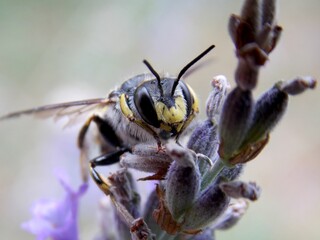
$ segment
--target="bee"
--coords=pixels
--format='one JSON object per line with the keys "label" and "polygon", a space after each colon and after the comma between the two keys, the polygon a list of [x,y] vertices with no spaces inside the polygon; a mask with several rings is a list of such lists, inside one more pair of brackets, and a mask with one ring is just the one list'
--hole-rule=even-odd
{"label": "bee", "polygon": [[84,114],[89,116],[85,123],[81,128],[78,137],[78,146],[80,150],[80,163],[83,180],[87,182],[88,174],[88,162],[87,147],[85,143],[85,138],[90,125],[92,122],[96,124],[99,136],[103,141],[101,148],[106,150],[101,155],[89,161],[93,170],[95,166],[108,165],[118,162],[122,154],[131,150],[133,146],[139,143],[150,142],[156,142],[159,151],[161,150],[162,142],[172,138],[178,141],[179,137],[189,125],[199,111],[198,106],[198,100],[194,92],[190,86],[181,79],[188,69],[215,47],[212,45],[186,65],[180,72],[177,77],[164,76],[162,77],[155,71],[148,61],[142,60],[151,73],[140,74],[133,77],[124,82],[120,87],[110,92],[107,97],[69,102],[47,105],[26,110],[10,113],[1,117],[0,120],[15,118],[24,115],[29,115],[59,118],[68,117],[70,124]]}

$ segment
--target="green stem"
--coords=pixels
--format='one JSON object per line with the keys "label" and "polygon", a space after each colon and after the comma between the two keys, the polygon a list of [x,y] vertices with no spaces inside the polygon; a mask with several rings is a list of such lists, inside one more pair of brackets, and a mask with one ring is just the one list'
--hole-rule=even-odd
{"label": "green stem", "polygon": [[201,186],[201,190],[205,189],[205,188],[213,182],[224,167],[226,166],[224,162],[220,157],[214,164],[214,166],[206,173],[205,174],[202,179]]}

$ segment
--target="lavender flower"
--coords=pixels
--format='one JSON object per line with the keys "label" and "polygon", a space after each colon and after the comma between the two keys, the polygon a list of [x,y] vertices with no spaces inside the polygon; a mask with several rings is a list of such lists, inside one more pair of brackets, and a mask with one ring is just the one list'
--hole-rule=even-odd
{"label": "lavender flower", "polygon": [[[246,163],[257,156],[268,142],[271,131],[284,114],[290,95],[296,95],[316,86],[316,80],[311,77],[300,77],[291,81],[278,82],[255,102],[252,92],[258,83],[259,71],[268,59],[269,54],[273,51],[279,39],[282,28],[275,23],[275,0],[245,0],[241,15],[231,15],[229,23],[229,31],[235,46],[238,65],[235,71],[235,88],[227,95],[229,85],[226,78],[220,75],[212,80],[212,90],[207,101],[206,108],[207,118],[190,129],[186,144],[164,141],[161,150],[148,142],[135,145],[130,152],[121,155],[120,164],[123,168],[107,178],[97,172],[93,161],[90,162],[91,177],[104,193],[110,198],[116,214],[115,219],[117,230],[114,237],[104,228],[101,238],[142,240],[187,239],[191,240],[202,239],[214,240],[215,231],[228,229],[236,224],[244,214],[248,206],[247,200],[256,201],[260,194],[260,189],[254,182],[245,183],[237,180]],[[60,201],[40,200],[33,208],[34,218],[22,225],[24,229],[34,234],[40,239],[51,238],[55,240],[78,239],[77,218],[78,199],[84,194],[87,188],[86,184],[81,185],[76,192],[72,190],[67,182],[60,176],[60,182],[67,193],[65,198]],[[145,205],[143,217],[140,217],[140,195],[137,191],[134,179],[129,172],[129,168],[153,174],[138,180],[159,180],[156,190],[152,192]]]}
{"label": "lavender flower", "polygon": [[[241,219],[249,204],[244,199],[253,201],[257,200],[260,194],[260,188],[254,183],[246,183],[236,180],[244,168],[244,164],[258,156],[268,142],[271,131],[281,118],[286,110],[289,95],[296,95],[316,86],[316,80],[311,77],[301,77],[293,80],[278,83],[255,101],[252,92],[258,83],[259,70],[265,63],[278,42],[282,28],[275,24],[275,0],[246,0],[240,16],[232,15],[229,24],[230,35],[235,45],[238,64],[235,74],[236,87],[227,95],[227,90],[229,85],[225,77],[217,75],[212,82],[213,89],[209,96],[206,106],[207,119],[197,125],[192,131],[186,146],[171,143],[165,144],[165,148],[160,152],[145,144],[136,145],[132,152],[122,156],[121,165],[126,168],[132,168],[154,174],[139,180],[146,180],[155,179],[160,181],[155,192],[149,197],[144,214],[143,231],[144,235],[135,235],[131,239],[187,239],[204,239],[213,240],[215,230],[229,229]],[[128,223],[128,230],[136,229],[133,219],[137,217],[128,214],[130,209],[122,203],[122,198],[111,192],[113,188],[117,189],[119,184],[114,184],[101,178],[93,178],[99,186],[104,185],[119,213]]]}
{"label": "lavender flower", "polygon": [[50,238],[54,240],[74,240],[78,239],[78,227],[77,223],[78,207],[80,197],[85,193],[88,187],[87,183],[83,183],[76,192],[70,187],[69,183],[66,179],[65,175],[61,172],[59,172],[57,177],[58,177],[60,183],[64,189],[66,193],[65,197],[63,199],[57,200],[42,199],[36,202],[33,206],[31,211],[33,216],[33,218],[28,221],[23,223],[22,226],[23,229],[35,235],[36,235],[37,239],[40,240]]}

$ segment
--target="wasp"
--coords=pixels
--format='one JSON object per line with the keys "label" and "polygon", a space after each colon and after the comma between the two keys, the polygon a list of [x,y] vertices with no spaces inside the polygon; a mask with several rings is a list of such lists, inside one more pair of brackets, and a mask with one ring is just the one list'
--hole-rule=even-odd
{"label": "wasp", "polygon": [[105,149],[102,155],[90,160],[90,168],[91,174],[96,182],[99,181],[96,173],[94,169],[95,166],[108,165],[118,162],[122,154],[129,151],[138,143],[153,142],[157,143],[158,151],[161,151],[162,142],[172,139],[178,140],[179,137],[189,125],[199,111],[198,106],[198,99],[191,87],[182,80],[183,75],[197,62],[210,51],[215,47],[212,45],[186,65],[179,73],[177,77],[161,76],[155,71],[148,61],[142,60],[151,73],[140,74],[133,77],[124,82],[121,86],[110,92],[107,97],[69,102],[47,105],[26,110],[10,113],[1,117],[0,120],[15,118],[24,115],[29,115],[51,117],[59,118],[68,116],[70,123],[86,113],[89,117],[81,128],[78,137],[78,146],[80,150],[80,163],[83,180],[87,182],[88,174],[88,170],[87,147],[85,143],[85,138],[90,125],[92,122],[96,124],[101,141],[101,149]]}

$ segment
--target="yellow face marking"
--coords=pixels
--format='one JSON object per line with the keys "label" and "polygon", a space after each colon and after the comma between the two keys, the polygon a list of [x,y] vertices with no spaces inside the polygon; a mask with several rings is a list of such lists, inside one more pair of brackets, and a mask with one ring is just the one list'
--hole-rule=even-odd
{"label": "yellow face marking", "polygon": [[199,102],[197,97],[192,88],[187,85],[188,88],[190,92],[193,99],[193,101],[192,110],[196,113],[200,112],[199,111]]}
{"label": "yellow face marking", "polygon": [[187,117],[184,122],[179,123],[176,127],[177,134],[178,133],[183,132],[189,125],[195,117],[196,115],[199,111],[199,106],[198,99],[194,92],[192,88],[187,85],[188,88],[190,92],[191,96],[193,100],[190,113]]}
{"label": "yellow face marking", "polygon": [[175,106],[168,108],[165,104],[161,102],[157,102],[155,106],[155,107],[157,114],[159,120],[166,124],[172,124],[179,123],[185,120],[187,111],[186,103],[182,97],[177,97],[175,100]]}
{"label": "yellow face marking", "polygon": [[127,103],[125,94],[121,94],[120,99],[120,108],[123,114],[129,119],[133,119],[134,117],[133,113],[129,107]]}

